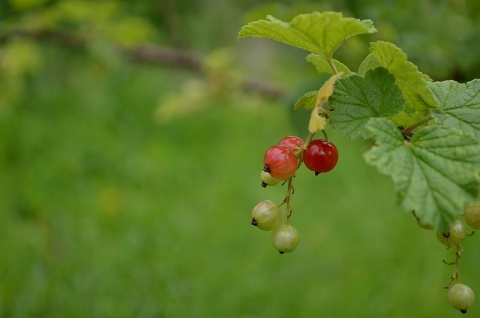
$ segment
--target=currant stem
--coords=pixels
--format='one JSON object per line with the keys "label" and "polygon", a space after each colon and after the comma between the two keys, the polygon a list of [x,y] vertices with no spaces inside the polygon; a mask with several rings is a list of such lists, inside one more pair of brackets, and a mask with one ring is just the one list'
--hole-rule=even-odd
{"label": "currant stem", "polygon": [[461,245],[457,245],[457,249],[455,255],[456,257],[454,262],[448,262],[444,261],[445,264],[449,265],[453,265],[455,266],[454,269],[451,279],[447,286],[445,286],[446,289],[450,288],[453,283],[453,282],[458,283],[459,281],[459,265],[460,259],[462,255],[463,249]]}
{"label": "currant stem", "polygon": [[328,141],[328,136],[325,130],[322,130],[322,132],[326,141]]}
{"label": "currant stem", "polygon": [[292,177],[288,179],[287,192],[284,201],[286,204],[286,219],[287,217],[286,224],[290,223],[289,222],[289,219],[292,213],[292,210],[290,202],[291,194],[293,194],[294,190],[292,183],[293,179],[293,177]]}
{"label": "currant stem", "polygon": [[314,133],[310,133],[308,137],[306,139],[302,148],[305,149],[306,149],[309,143],[310,143],[314,136]]}
{"label": "currant stem", "polygon": [[306,139],[304,143],[300,149],[298,149],[298,150],[295,154],[297,158],[301,159],[303,151],[305,151],[309,143],[310,143],[314,136],[314,133],[310,133],[308,137]]}
{"label": "currant stem", "polygon": [[329,56],[328,58],[327,56],[327,61],[329,65],[332,69],[334,73],[334,74],[338,74],[339,73],[337,69],[331,56]]}
{"label": "currant stem", "polygon": [[416,128],[424,124],[433,119],[432,115],[427,117],[417,122],[406,128],[401,131],[404,136],[408,135]]}

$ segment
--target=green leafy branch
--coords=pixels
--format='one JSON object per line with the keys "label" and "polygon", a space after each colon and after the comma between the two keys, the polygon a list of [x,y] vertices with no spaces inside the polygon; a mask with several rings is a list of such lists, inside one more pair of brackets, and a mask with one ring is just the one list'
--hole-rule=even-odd
{"label": "green leafy branch", "polygon": [[330,80],[334,88],[326,103],[318,103],[322,90],[309,92],[300,97],[294,107],[312,110],[312,119],[316,118],[317,129],[323,129],[327,123],[339,132],[351,138],[371,138],[375,144],[364,156],[367,163],[377,167],[378,171],[391,177],[396,187],[399,205],[405,210],[413,211],[423,224],[428,224],[439,230],[445,230],[456,216],[462,213],[465,207],[479,197],[480,177],[480,79],[463,84],[452,81],[434,82],[426,75],[420,72],[403,51],[392,43],[381,41],[371,43],[370,52],[355,72],[341,62],[334,59],[334,53],[343,42],[354,36],[377,32],[372,21],[347,18],[335,12],[314,13],[297,15],[291,22],[285,22],[270,16],[265,20],[254,21],[241,28],[239,37],[255,37],[272,39],[310,52],[306,59],[321,73],[335,74],[342,78]]}

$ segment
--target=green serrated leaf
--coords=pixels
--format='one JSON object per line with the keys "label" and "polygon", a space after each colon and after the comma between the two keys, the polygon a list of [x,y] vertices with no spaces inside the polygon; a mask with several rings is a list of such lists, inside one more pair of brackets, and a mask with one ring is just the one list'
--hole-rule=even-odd
{"label": "green serrated leaf", "polygon": [[[312,53],[307,56],[306,60],[315,66],[316,70],[320,73],[334,74],[334,72],[332,68],[329,63],[328,63],[326,58],[317,54]],[[333,59],[333,62],[338,72],[343,72],[345,76],[351,75],[352,73],[347,66],[337,60]]]}
{"label": "green serrated leaf", "polygon": [[379,67],[368,71],[364,78],[358,75],[354,75],[338,80],[335,86],[335,90],[329,101],[332,109],[329,123],[340,132],[351,138],[359,137],[368,138],[368,131],[365,127],[368,120],[373,117],[387,117],[396,115],[404,109],[405,103],[400,90],[395,83],[395,79],[385,68]]}
{"label": "green serrated leaf", "polygon": [[358,73],[360,76],[364,76],[368,70],[373,69],[377,67],[381,66],[381,64],[378,60],[373,53],[370,53],[359,66]]}
{"label": "green serrated leaf", "polygon": [[252,37],[267,38],[325,56],[326,57],[331,57],[334,51],[347,39],[358,34],[371,33],[377,32],[371,20],[360,20],[352,18],[343,18],[341,13],[333,12],[314,12],[307,14],[301,14],[297,16],[289,23],[282,21],[271,16],[267,16],[267,20],[260,20],[252,22],[242,27],[238,35],[239,38],[250,36]]}
{"label": "green serrated leaf", "polygon": [[294,106],[295,111],[303,106],[308,110],[311,110],[315,108],[318,91],[311,91],[309,92],[308,92],[298,99]]}
{"label": "green serrated leaf", "polygon": [[476,139],[455,129],[437,125],[429,126],[417,131],[410,142],[404,141],[403,137],[393,122],[386,119],[373,119],[368,122],[367,127],[375,137],[376,145],[364,155],[368,163],[377,167],[380,172],[390,176],[393,180],[397,190],[399,204],[408,211],[414,211],[422,223],[432,225],[438,230],[445,230],[453,219],[463,211],[466,205],[474,201],[479,193],[480,145]]}
{"label": "green serrated leaf", "polygon": [[470,134],[480,140],[480,81],[479,79],[463,84],[454,81],[434,82],[428,84],[439,104],[439,108],[432,110],[433,117],[439,124],[459,129],[465,133]]}
{"label": "green serrated leaf", "polygon": [[372,57],[367,57],[366,62],[362,63],[361,67],[362,71],[369,67],[377,66],[377,62],[395,76],[397,85],[401,90],[404,98],[413,111],[423,114],[428,114],[428,109],[439,106],[437,102],[434,98],[426,83],[430,81],[429,77],[419,71],[416,65],[407,60],[407,55],[399,48],[393,44],[387,42],[379,41],[371,44]]}

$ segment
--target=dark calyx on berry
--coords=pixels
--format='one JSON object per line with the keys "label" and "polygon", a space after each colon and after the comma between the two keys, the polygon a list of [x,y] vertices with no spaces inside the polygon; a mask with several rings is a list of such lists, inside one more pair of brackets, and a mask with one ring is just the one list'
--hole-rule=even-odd
{"label": "dark calyx on berry", "polygon": [[252,222],[250,223],[254,226],[257,226],[258,224],[256,220],[254,219],[256,218],[252,218]]}

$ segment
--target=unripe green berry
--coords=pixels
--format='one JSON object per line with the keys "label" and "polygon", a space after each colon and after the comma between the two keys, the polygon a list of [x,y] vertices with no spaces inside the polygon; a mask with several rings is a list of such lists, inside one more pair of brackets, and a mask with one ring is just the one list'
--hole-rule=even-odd
{"label": "unripe green berry", "polygon": [[476,229],[480,229],[480,200],[479,200],[474,203],[468,206],[465,211],[464,213],[464,217],[467,224],[471,227]]}
{"label": "unripe green berry", "polygon": [[452,224],[450,226],[449,231],[445,233],[439,232],[437,232],[436,236],[437,238],[440,242],[448,247],[456,246],[460,245],[465,238],[466,236],[466,231],[465,226],[462,222],[458,220],[454,220]]}
{"label": "unripe green berry", "polygon": [[274,229],[280,225],[282,218],[281,212],[277,205],[273,202],[269,200],[264,200],[259,203],[253,208],[252,213],[252,220],[251,224],[258,227],[260,230],[270,231]]}
{"label": "unripe green berry", "polygon": [[459,310],[465,314],[469,308],[473,305],[475,298],[474,292],[468,285],[457,283],[449,289],[448,296],[448,301],[450,305],[454,308]]}
{"label": "unripe green berry", "polygon": [[292,252],[298,246],[299,240],[299,234],[297,229],[289,224],[285,224],[278,227],[273,231],[272,236],[272,242],[274,247],[282,254],[288,252]]}
{"label": "unripe green berry", "polygon": [[262,170],[261,173],[262,188],[263,187],[270,186],[274,186],[278,184],[281,180],[277,179],[272,177],[270,173],[267,172]]}

